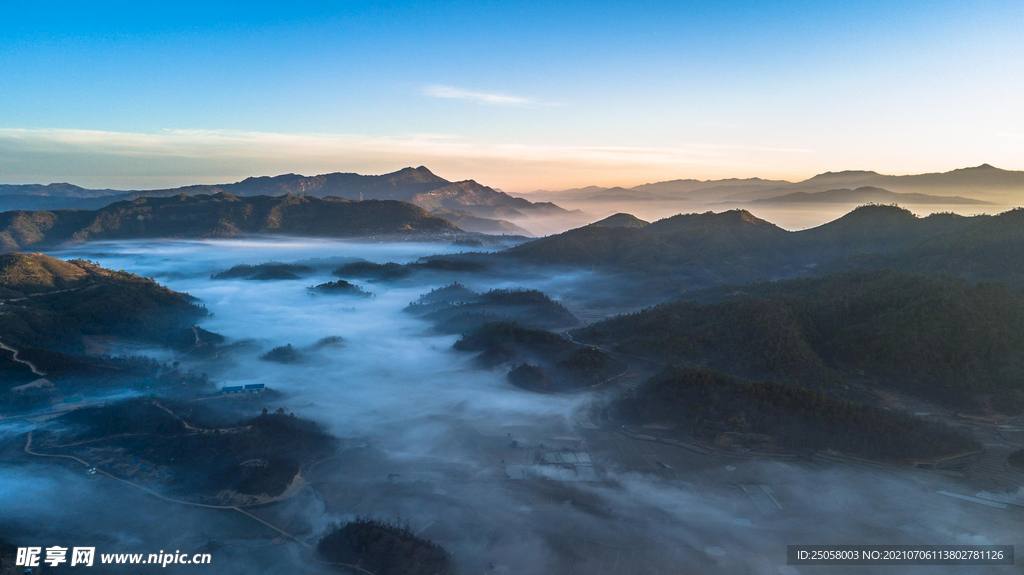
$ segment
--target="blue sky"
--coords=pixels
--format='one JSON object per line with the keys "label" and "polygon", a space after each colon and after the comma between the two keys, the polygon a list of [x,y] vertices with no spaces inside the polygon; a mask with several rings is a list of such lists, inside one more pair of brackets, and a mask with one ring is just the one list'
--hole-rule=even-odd
{"label": "blue sky", "polygon": [[155,4],[4,2],[0,30],[0,182],[67,180],[86,185],[147,187],[227,180],[261,173],[351,171],[375,173],[423,163],[451,179],[471,178],[516,191],[590,184],[625,185],[682,177],[752,176],[798,178],[826,170],[871,169],[892,173],[946,170],[985,162],[1024,170],[1024,5],[1018,2],[737,2],[727,3],[391,2],[191,3]]}

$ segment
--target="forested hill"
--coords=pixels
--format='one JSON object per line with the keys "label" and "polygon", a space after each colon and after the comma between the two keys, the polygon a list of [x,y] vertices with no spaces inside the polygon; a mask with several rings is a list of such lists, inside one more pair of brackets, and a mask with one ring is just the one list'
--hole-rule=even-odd
{"label": "forested hill", "polygon": [[700,286],[787,278],[812,273],[821,266],[830,271],[891,267],[926,272],[942,272],[972,279],[997,279],[1024,287],[1024,210],[1014,210],[994,216],[966,217],[942,213],[921,218],[898,206],[866,205],[838,219],[815,228],[790,232],[742,210],[679,215],[639,227],[587,226],[526,243],[505,251],[505,256],[532,263],[597,267],[664,277],[683,277]]}
{"label": "forested hill", "polygon": [[[188,296],[168,289],[149,279],[125,272],[108,270],[83,260],[62,261],[45,255],[16,253],[0,255],[0,341],[20,351],[19,357],[34,362],[44,373],[62,369],[74,361],[65,355],[80,355],[86,352],[85,336],[104,336],[165,343],[185,330],[190,341],[199,337],[189,329],[207,311],[191,302]],[[0,374],[13,377],[20,375],[31,377],[24,365],[11,359],[11,352],[0,352]]]}
{"label": "forested hill", "polygon": [[960,407],[981,402],[1012,411],[1024,406],[1024,296],[1000,283],[973,283],[953,278],[886,271],[845,273],[816,278],[717,288],[712,293],[696,293],[695,297],[717,296],[718,304],[678,301],[607,320],[575,332],[576,340],[664,361],[707,365],[741,377],[781,379],[821,388],[858,382],[879,384]]}
{"label": "forested hill", "polygon": [[975,280],[994,280],[1007,283],[1019,289],[1024,287],[1024,209],[1016,209],[994,216],[980,216],[968,218],[947,214],[926,219],[946,219],[945,229],[912,242],[904,248],[896,251],[852,254],[829,264],[821,271],[828,271],[859,268],[864,269],[894,268],[926,273],[940,273]]}
{"label": "forested hill", "polygon": [[0,213],[0,250],[7,252],[39,247],[49,247],[90,240],[158,238],[227,238],[253,234],[271,234],[320,237],[343,237],[385,235],[448,234],[461,231],[447,220],[431,215],[421,208],[407,202],[388,200],[361,201],[289,195],[273,197],[261,196],[241,198],[225,193],[211,195],[178,196],[163,198],[141,198],[128,202],[118,202],[97,210],[13,211]]}

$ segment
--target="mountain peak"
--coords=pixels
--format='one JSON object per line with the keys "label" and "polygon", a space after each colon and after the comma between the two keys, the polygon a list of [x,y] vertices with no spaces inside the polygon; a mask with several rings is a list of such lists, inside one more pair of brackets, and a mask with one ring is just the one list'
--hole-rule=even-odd
{"label": "mountain peak", "polygon": [[420,166],[416,168],[407,167],[392,173],[381,176],[393,182],[412,183],[448,183],[448,181],[432,173],[429,169],[424,166]]}

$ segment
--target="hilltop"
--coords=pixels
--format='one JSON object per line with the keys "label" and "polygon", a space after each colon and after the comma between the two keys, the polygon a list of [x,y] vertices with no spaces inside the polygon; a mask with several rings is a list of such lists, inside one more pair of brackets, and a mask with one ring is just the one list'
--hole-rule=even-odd
{"label": "hilltop", "polygon": [[643,228],[651,223],[640,219],[630,214],[622,213],[617,213],[589,225],[593,226],[599,226],[611,228]]}
{"label": "hilltop", "polygon": [[7,252],[33,247],[49,247],[94,240],[164,238],[227,238],[255,234],[327,237],[433,234],[452,234],[461,231],[448,221],[429,214],[424,209],[406,202],[387,200],[354,202],[337,198],[320,198],[296,195],[240,197],[221,192],[213,195],[180,195],[164,198],[140,198],[130,201],[118,202],[97,210],[11,211],[0,213],[0,250]]}

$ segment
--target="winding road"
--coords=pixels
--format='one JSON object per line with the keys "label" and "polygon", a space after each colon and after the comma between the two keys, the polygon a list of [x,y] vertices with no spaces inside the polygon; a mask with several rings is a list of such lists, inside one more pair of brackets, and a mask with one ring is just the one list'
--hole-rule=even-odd
{"label": "winding road", "polygon": [[38,369],[31,361],[25,360],[19,358],[19,350],[18,350],[0,342],[0,349],[3,349],[12,352],[14,361],[26,365],[31,370],[33,374],[40,376],[45,376],[46,374]]}

